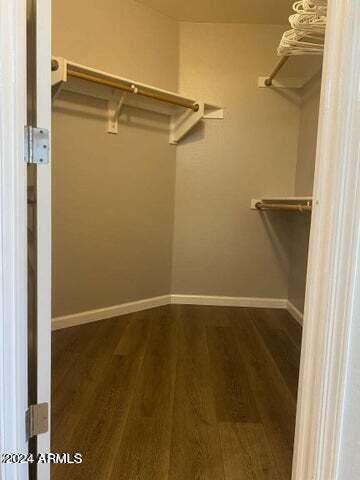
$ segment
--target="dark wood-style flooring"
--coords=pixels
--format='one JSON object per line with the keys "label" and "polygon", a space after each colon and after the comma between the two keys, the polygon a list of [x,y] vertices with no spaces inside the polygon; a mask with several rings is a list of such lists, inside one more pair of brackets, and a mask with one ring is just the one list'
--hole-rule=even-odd
{"label": "dark wood-style flooring", "polygon": [[118,318],[54,332],[53,349],[52,452],[83,452],[84,462],[80,465],[52,465],[52,480],[290,480],[291,470],[301,336],[301,329],[286,311],[281,310],[188,306],[167,306]]}

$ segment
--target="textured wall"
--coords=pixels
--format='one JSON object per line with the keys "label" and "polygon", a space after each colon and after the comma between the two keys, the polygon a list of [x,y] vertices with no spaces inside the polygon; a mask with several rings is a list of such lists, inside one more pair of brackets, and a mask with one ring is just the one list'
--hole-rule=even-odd
{"label": "textured wall", "polygon": [[286,96],[286,92],[257,88],[257,77],[268,73],[276,61],[276,46],[285,27],[232,24],[200,24],[182,23],[180,39],[180,90],[225,106],[225,121],[208,121],[205,129],[201,126],[178,147],[177,164],[173,280],[172,291],[179,294],[197,294],[287,298],[289,258],[289,244],[288,215],[273,213],[263,215],[250,209],[250,199],[267,195],[292,195],[294,191],[299,119],[298,105]]}
{"label": "textured wall", "polygon": [[[305,100],[301,107],[298,152],[298,159],[296,172],[295,191],[296,195],[303,196],[311,196],[313,191],[314,167],[315,169],[317,133],[320,95],[320,81],[316,80],[308,89],[305,95]],[[297,309],[303,312],[305,295],[308,251],[309,240],[311,221],[311,216],[308,212],[302,215],[291,216],[291,232],[292,242],[290,262],[289,291],[289,299]]]}
{"label": "textured wall", "polygon": [[[225,106],[225,120],[202,123],[176,148],[168,144],[168,121],[161,116],[126,108],[122,115],[119,135],[106,134],[106,105],[102,101],[67,93],[56,102],[53,118],[53,239],[54,317],[169,293],[286,298],[288,294],[295,305],[302,310],[305,283],[309,218],[277,213],[261,214],[249,208],[251,198],[270,195],[310,194],[312,189],[318,93],[310,96],[300,110],[292,92],[257,88],[257,77],[268,73],[276,62],[275,50],[284,27],[272,25],[206,24],[177,23],[131,0],[80,1],[54,0],[53,53],[76,61],[176,91],[180,80],[180,92]],[[301,119],[300,140],[298,149],[299,123]]]}
{"label": "textured wall", "polygon": [[[168,121],[159,115],[124,109],[119,135],[106,134],[106,104],[102,101],[67,93],[62,95],[55,105],[53,119],[53,316],[65,315],[168,293],[170,289],[175,175],[175,147],[168,145]],[[178,24],[131,0],[76,0],[53,0],[53,53],[98,68],[168,89],[177,89],[178,77]]]}

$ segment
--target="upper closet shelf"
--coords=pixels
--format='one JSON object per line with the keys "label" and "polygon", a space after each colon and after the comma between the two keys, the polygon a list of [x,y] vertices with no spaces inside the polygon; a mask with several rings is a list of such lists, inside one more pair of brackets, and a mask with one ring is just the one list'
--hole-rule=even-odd
{"label": "upper closet shelf", "polygon": [[118,133],[118,121],[121,109],[125,105],[162,114],[170,117],[170,136],[169,140],[171,144],[176,144],[198,123],[203,119],[224,119],[223,108],[182,96],[176,93],[164,90],[78,64],[60,57],[53,57],[51,66],[52,72],[52,84],[53,96],[55,97],[63,90],[69,90],[79,94],[102,99],[108,101],[108,125],[107,132],[112,133]]}
{"label": "upper closet shelf", "polygon": [[[313,80],[321,76],[322,61],[322,57],[308,56],[286,56],[281,58],[270,75],[266,76],[258,77],[258,87],[263,88],[267,88],[271,87],[277,89],[302,89],[312,84]],[[295,59],[289,63],[289,67],[285,74],[279,75],[280,71],[287,63],[291,59]]]}
{"label": "upper closet shelf", "polygon": [[288,197],[266,197],[259,199],[252,199],[251,204],[251,209],[258,210],[283,210],[303,212],[312,210],[312,204],[313,198],[310,196],[290,196]]}
{"label": "upper closet shelf", "polygon": [[284,32],[277,50],[278,55],[282,57],[278,62],[272,72],[266,77],[260,77],[258,80],[258,87],[295,88],[304,88],[309,80],[305,79],[290,78],[281,80],[275,80],[278,74],[288,62],[290,57],[309,56],[317,56],[321,57],[323,55],[327,20],[327,0],[296,0],[293,4],[293,13],[289,17],[289,21],[291,29]]}

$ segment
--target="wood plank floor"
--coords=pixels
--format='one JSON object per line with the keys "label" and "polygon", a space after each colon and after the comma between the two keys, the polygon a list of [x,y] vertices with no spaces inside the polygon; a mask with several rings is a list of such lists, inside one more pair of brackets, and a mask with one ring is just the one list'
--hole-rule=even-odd
{"label": "wood plank floor", "polygon": [[53,335],[52,447],[53,452],[83,452],[84,462],[80,465],[52,465],[52,480],[211,480],[290,480],[296,407],[296,397],[300,355],[301,329],[285,310],[280,310],[172,305],[92,324],[56,331]]}

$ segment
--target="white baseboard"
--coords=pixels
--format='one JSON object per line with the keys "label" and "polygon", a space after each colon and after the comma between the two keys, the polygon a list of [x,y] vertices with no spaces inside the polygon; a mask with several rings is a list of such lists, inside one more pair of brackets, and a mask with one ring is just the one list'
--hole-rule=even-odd
{"label": "white baseboard", "polygon": [[287,303],[287,307],[286,307],[289,312],[298,323],[302,326],[303,324],[303,319],[304,315],[303,314],[292,302],[288,300]]}
{"label": "white baseboard", "polygon": [[287,299],[271,298],[243,297],[212,296],[200,295],[183,295],[173,294],[171,297],[171,303],[178,304],[218,306],[248,307],[261,308],[287,308]]}
{"label": "white baseboard", "polygon": [[52,321],[52,330],[56,330],[79,325],[103,320],[132,313],[166,305],[171,303],[171,295],[165,295],[157,297],[131,302],[122,304],[115,306],[93,310],[55,318]]}
{"label": "white baseboard", "polygon": [[302,325],[303,319],[302,313],[287,299],[275,298],[239,297],[196,295],[190,295],[172,294],[126,303],[110,307],[93,310],[54,318],[52,321],[52,330],[57,330],[70,327],[103,320],[132,313],[171,304],[214,306],[242,307],[255,308],[274,308],[287,309],[292,316]]}

